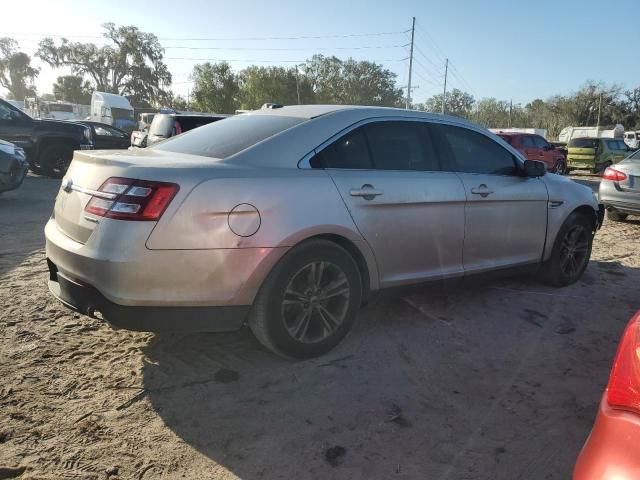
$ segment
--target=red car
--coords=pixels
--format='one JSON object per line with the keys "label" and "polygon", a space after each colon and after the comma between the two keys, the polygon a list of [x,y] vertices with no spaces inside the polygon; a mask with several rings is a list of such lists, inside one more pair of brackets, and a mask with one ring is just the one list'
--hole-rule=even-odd
{"label": "red car", "polygon": [[534,134],[505,132],[499,132],[496,134],[524,155],[526,159],[541,161],[545,163],[548,171],[561,174],[566,173],[566,159],[564,154],[544,139],[542,136]]}
{"label": "red car", "polygon": [[611,373],[608,386],[602,398],[594,426],[578,458],[574,471],[574,480],[625,480],[640,479],[640,310],[630,321],[623,335]]}

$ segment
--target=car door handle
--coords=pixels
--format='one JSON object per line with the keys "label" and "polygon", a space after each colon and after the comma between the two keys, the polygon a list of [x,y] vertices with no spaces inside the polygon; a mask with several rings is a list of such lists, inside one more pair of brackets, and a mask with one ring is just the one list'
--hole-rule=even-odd
{"label": "car door handle", "polygon": [[350,189],[349,195],[355,197],[361,197],[367,200],[371,200],[377,196],[382,195],[384,193],[382,190],[376,189],[370,184],[365,184],[359,189]]}
{"label": "car door handle", "polygon": [[479,195],[483,197],[486,197],[494,192],[488,188],[485,184],[482,184],[478,187],[476,187],[471,189],[471,193],[474,194]]}

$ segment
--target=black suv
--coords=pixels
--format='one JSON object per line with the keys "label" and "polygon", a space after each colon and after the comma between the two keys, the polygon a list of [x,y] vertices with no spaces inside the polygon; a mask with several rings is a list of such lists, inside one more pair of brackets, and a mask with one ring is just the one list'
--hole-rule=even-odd
{"label": "black suv", "polygon": [[179,112],[171,110],[161,110],[159,114],[155,114],[146,139],[146,145],[149,146],[162,140],[201,126],[226,118],[228,115],[211,113],[185,112]]}
{"label": "black suv", "polygon": [[10,142],[24,149],[31,169],[36,172],[54,176],[60,176],[64,174],[72,158],[74,149],[94,149],[92,130],[89,126],[71,122],[48,120],[34,119],[7,102],[0,99],[0,139]]}

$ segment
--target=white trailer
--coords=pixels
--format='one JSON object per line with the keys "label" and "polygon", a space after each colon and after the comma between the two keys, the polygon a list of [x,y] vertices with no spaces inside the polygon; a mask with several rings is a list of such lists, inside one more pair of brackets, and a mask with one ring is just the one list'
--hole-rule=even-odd
{"label": "white trailer", "polygon": [[618,138],[622,139],[624,136],[624,125],[618,124],[612,128],[587,126],[583,127],[577,127],[569,126],[562,129],[559,135],[559,142],[567,143],[574,138]]}
{"label": "white trailer", "polygon": [[130,133],[136,128],[134,116],[134,109],[126,98],[122,96],[114,94],[96,91],[92,94],[90,119],[93,121],[104,123],[114,126]]}

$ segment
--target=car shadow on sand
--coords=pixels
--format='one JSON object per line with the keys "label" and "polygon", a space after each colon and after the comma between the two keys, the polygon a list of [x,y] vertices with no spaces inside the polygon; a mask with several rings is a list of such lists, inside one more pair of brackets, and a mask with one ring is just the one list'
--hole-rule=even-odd
{"label": "car shadow on sand", "polygon": [[335,350],[320,358],[297,362],[281,359],[262,348],[246,328],[238,333],[158,336],[145,348],[144,387],[153,406],[166,425],[193,448],[238,477],[251,480],[261,478],[488,478],[568,478],[577,453],[588,433],[620,333],[637,304],[634,287],[640,283],[640,271],[614,262],[592,262],[581,282],[560,290],[545,288],[528,277],[441,287],[421,286],[378,293],[362,311],[357,327]]}

